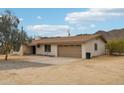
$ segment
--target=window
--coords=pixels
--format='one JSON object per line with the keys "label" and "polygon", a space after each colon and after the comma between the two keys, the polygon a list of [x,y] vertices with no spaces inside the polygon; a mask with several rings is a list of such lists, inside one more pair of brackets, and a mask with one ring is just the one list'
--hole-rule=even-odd
{"label": "window", "polygon": [[98,50],[98,46],[96,42],[94,45],[94,50],[97,51]]}
{"label": "window", "polygon": [[51,45],[45,45],[45,52],[51,52]]}

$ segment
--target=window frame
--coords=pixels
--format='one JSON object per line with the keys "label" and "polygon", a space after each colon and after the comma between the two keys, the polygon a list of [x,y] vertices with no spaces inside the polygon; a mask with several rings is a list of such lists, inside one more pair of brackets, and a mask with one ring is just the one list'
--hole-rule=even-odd
{"label": "window frame", "polygon": [[97,51],[98,51],[98,44],[96,42],[94,45],[94,50]]}
{"label": "window frame", "polygon": [[44,45],[44,52],[51,52],[51,45]]}

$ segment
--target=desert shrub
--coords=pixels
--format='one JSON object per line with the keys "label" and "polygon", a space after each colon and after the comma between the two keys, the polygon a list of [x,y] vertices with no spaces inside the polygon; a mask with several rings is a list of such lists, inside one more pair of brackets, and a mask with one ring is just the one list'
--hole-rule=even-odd
{"label": "desert shrub", "polygon": [[110,55],[114,55],[115,54],[120,55],[124,54],[124,40],[111,40],[107,42],[106,47],[106,48]]}

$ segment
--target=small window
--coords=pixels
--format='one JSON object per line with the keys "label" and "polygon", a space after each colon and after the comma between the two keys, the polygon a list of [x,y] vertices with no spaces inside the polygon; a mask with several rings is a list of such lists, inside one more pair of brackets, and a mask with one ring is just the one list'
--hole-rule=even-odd
{"label": "small window", "polygon": [[40,48],[40,45],[38,43],[37,48]]}
{"label": "small window", "polygon": [[94,45],[94,50],[97,51],[98,50],[98,46],[96,42]]}
{"label": "small window", "polygon": [[45,52],[51,52],[51,45],[45,45]]}

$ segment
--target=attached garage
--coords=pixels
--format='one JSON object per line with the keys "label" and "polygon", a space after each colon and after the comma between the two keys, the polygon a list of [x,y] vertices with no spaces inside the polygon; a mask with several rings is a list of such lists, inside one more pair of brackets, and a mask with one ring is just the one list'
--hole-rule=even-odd
{"label": "attached garage", "polygon": [[[76,36],[61,37],[57,37],[43,38],[38,40],[34,40],[29,44],[27,46],[26,51],[24,48],[23,52],[27,52],[29,51],[29,47],[31,47],[30,53],[32,53],[32,50],[34,50],[33,52],[34,54],[38,54],[39,56],[39,54],[44,55],[60,57],[72,57],[76,58],[89,59],[93,57],[98,56],[105,54],[105,48],[106,40],[100,35],[78,35]],[[37,46],[41,45],[39,46],[42,46],[38,48]]]}
{"label": "attached garage", "polygon": [[58,48],[58,56],[61,57],[74,57],[81,58],[81,45],[59,45]]}

